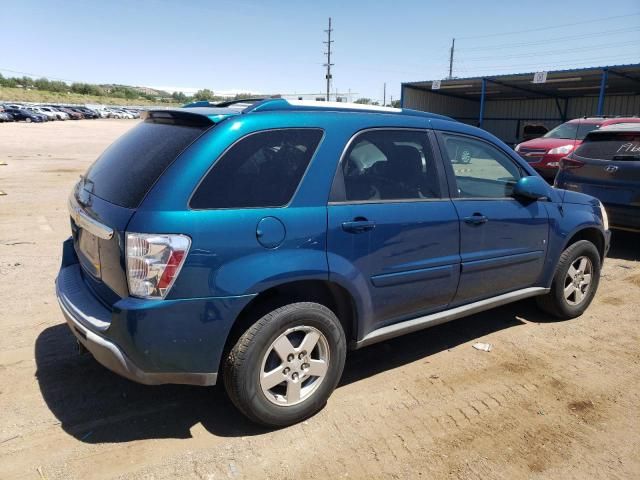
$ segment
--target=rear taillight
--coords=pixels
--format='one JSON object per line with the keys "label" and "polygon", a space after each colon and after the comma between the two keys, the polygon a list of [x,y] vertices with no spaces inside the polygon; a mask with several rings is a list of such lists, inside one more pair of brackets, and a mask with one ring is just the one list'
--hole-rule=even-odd
{"label": "rear taillight", "polygon": [[565,157],[560,160],[560,168],[567,169],[572,169],[579,168],[585,165],[585,163],[576,159],[568,157]]}
{"label": "rear taillight", "polygon": [[188,236],[173,234],[149,234],[127,233],[126,240],[126,253],[127,275],[130,295],[137,297],[155,299],[161,299],[166,297],[179,273],[189,251],[191,240]]}

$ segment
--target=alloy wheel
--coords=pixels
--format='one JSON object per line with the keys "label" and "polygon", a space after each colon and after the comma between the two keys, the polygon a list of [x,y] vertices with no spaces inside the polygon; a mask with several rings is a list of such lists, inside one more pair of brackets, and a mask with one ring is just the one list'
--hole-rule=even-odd
{"label": "alloy wheel", "polygon": [[573,261],[566,274],[564,285],[564,297],[568,304],[575,306],[581,303],[587,296],[592,282],[593,268],[591,260],[585,256],[581,256]]}
{"label": "alloy wheel", "polygon": [[327,374],[330,358],[329,344],[323,333],[311,326],[297,326],[286,330],[268,347],[263,359],[259,379],[262,392],[269,401],[280,406],[290,406],[295,405],[309,398],[319,387]]}

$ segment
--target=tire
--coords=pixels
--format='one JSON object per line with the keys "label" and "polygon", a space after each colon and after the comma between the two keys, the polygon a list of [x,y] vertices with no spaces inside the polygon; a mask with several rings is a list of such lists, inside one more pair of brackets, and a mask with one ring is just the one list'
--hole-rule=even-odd
{"label": "tire", "polygon": [[[536,299],[539,308],[559,319],[571,319],[582,315],[594,298],[599,283],[601,266],[600,254],[594,244],[586,240],[580,240],[570,246],[561,254],[549,293]],[[586,275],[590,275],[588,285],[584,286]]]}
{"label": "tire", "polygon": [[27,123],[31,123],[32,121],[32,119],[30,117],[26,117],[28,118],[25,118],[25,122]]}
{"label": "tire", "polygon": [[[228,395],[235,406],[252,421],[268,427],[283,427],[297,423],[313,415],[323,408],[341,377],[346,355],[346,338],[339,320],[331,310],[317,303],[303,302],[290,304],[272,311],[255,322],[237,341],[226,358],[223,371],[224,384]],[[307,353],[305,343],[312,346]]]}

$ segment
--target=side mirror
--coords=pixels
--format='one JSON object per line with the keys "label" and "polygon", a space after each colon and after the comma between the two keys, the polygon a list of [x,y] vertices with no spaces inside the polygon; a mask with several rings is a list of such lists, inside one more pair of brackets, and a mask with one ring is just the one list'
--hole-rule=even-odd
{"label": "side mirror", "polygon": [[527,176],[519,179],[515,185],[513,191],[513,196],[535,200],[541,199],[549,197],[549,185],[541,177],[535,176]]}

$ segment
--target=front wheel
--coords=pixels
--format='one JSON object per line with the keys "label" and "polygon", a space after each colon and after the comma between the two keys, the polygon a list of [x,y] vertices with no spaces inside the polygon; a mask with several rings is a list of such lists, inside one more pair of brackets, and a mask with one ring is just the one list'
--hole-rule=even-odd
{"label": "front wheel", "polygon": [[26,117],[28,118],[25,118],[25,122],[27,123],[31,123],[32,121],[32,119],[30,117]]}
{"label": "front wheel", "polygon": [[320,304],[304,302],[290,304],[272,311],[255,322],[238,340],[229,353],[224,366],[224,383],[228,394],[235,406],[253,421],[269,427],[282,427],[302,421],[322,409],[341,377],[346,355],[346,339],[340,322],[332,311]]}
{"label": "front wheel", "polygon": [[537,304],[543,310],[560,319],[570,319],[582,315],[594,298],[599,282],[601,266],[601,261],[599,253],[594,244],[586,240],[580,240],[567,248],[561,255],[551,287],[550,292],[543,296],[537,298]]}

